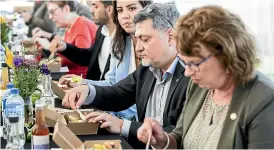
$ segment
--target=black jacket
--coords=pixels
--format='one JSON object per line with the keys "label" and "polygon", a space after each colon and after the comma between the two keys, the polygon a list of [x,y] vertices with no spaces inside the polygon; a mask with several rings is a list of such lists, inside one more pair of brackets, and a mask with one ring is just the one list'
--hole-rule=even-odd
{"label": "black jacket", "polygon": [[[137,129],[141,126],[143,121],[144,121],[148,100],[153,91],[156,79],[153,74],[149,69],[149,67],[140,66],[136,71],[131,74],[126,78],[122,80],[113,86],[103,87],[95,86],[96,92],[96,96],[94,102],[89,106],[95,107],[102,110],[109,111],[120,111],[124,110],[128,108],[134,104],[136,104],[139,122],[132,122],[130,128],[128,140],[131,145],[135,148],[144,148],[144,144],[138,141],[137,136]],[[184,76],[184,68],[178,63],[172,79],[170,87],[167,98],[163,116],[163,126],[166,131],[171,132],[174,128],[182,110],[186,96],[186,91],[189,80],[190,79]]]}
{"label": "black jacket", "polygon": [[100,78],[101,74],[102,74],[99,68],[99,64],[98,57],[100,51],[105,37],[101,32],[103,26],[99,26],[98,31],[97,29],[96,35],[95,42],[91,48],[87,49],[83,48],[79,48],[71,44],[66,43],[67,45],[67,47],[65,51],[59,53],[61,54],[68,58],[70,60],[80,65],[87,66],[88,64],[88,69],[86,79],[95,80],[104,80],[104,76],[109,69],[110,61],[110,56],[109,54],[108,60],[103,73],[102,78]]}

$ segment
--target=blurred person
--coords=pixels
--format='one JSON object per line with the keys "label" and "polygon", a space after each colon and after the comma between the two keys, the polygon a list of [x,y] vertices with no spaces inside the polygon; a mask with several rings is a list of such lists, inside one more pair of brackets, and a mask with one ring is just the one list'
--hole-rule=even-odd
{"label": "blurred person", "polygon": [[178,121],[175,129],[168,135],[158,122],[152,119],[146,119],[143,125],[138,129],[138,137],[140,141],[147,143],[151,134],[151,145],[157,149],[261,149],[274,148],[274,143],[272,139],[274,138],[274,118],[272,117],[274,105],[274,86],[273,82],[263,74],[255,70],[256,52],[256,48],[255,43],[251,35],[247,32],[246,27],[239,17],[224,9],[218,6],[204,6],[192,10],[178,20],[176,27],[176,32],[175,37],[179,53],[180,63],[186,67],[185,75],[192,78],[188,87],[187,96],[185,107]]}
{"label": "blurred person", "polygon": [[[116,28],[114,23],[112,17],[113,10],[112,1],[95,0],[92,0],[92,6],[91,13],[96,24],[100,25],[97,31],[94,46],[86,51],[82,51],[85,52],[91,52],[81,56],[77,55],[76,57],[74,54],[75,52],[79,51],[76,46],[66,43],[66,48],[63,52],[59,52],[63,55],[69,58],[75,62],[83,65],[87,64],[89,65],[87,73],[86,79],[93,80],[105,80],[105,74],[109,71],[110,61],[111,43],[115,29]],[[68,74],[70,75],[63,76],[61,80],[64,79],[74,76],[73,74]]]}
{"label": "blurred person", "polygon": [[[88,48],[94,44],[97,29],[97,25],[96,25],[85,17],[77,15],[75,11],[76,9],[74,1],[48,1],[47,5],[49,12],[49,18],[53,20],[56,24],[59,27],[63,27],[67,28],[65,34],[64,41],[71,44],[81,48]],[[67,66],[69,70],[68,74],[75,74],[83,77],[85,79],[88,67],[89,66],[80,65],[75,63],[68,58],[60,54],[57,55],[61,58],[61,62],[62,66]],[[47,40],[39,38],[36,38],[36,42],[37,40],[41,45],[45,45],[46,44],[42,44]],[[54,41],[52,41],[50,45],[54,45]],[[50,47],[43,47],[46,49],[50,49]]]}
{"label": "blurred person", "polygon": [[28,37],[31,37],[32,35],[32,30],[35,28],[39,28],[45,31],[50,33],[54,33],[56,31],[56,27],[54,22],[50,19],[49,19],[47,7],[46,2],[38,0],[35,0],[34,3],[33,11],[34,12],[30,13],[27,11],[25,11],[21,12],[22,17],[23,17],[26,24],[29,28],[28,33]]}
{"label": "blurred person", "polygon": [[[136,27],[135,37],[138,38],[136,48],[141,57],[141,66],[135,71],[124,79],[112,86],[103,87],[92,85],[85,85],[79,86],[67,92],[62,103],[65,107],[78,108],[83,105],[87,107],[93,107],[107,111],[120,111],[129,107],[135,103],[137,107],[138,121],[133,121],[123,120],[109,114],[97,112],[90,113],[86,117],[86,119],[92,122],[102,122],[101,128],[107,128],[111,133],[120,134],[125,138],[128,139],[130,145],[134,148],[139,148],[143,149],[145,145],[139,142],[137,138],[137,130],[142,124],[145,117],[150,117],[159,121],[164,128],[166,132],[171,132],[174,128],[182,110],[185,99],[186,88],[190,79],[184,76],[184,68],[178,61],[177,54],[178,54],[171,37],[172,28],[180,14],[174,5],[162,4],[153,3],[142,10],[135,16],[134,23]],[[126,13],[125,7],[121,7],[123,10],[121,14]],[[120,4],[117,0],[117,7],[120,8]],[[74,98],[77,94],[77,99]]]}
{"label": "blurred person", "polygon": [[[32,30],[31,31],[33,36],[38,37],[42,37],[50,39],[51,39],[55,38],[53,37],[57,35],[61,37],[62,37],[63,40],[66,30],[66,28],[64,27],[60,27],[56,28],[56,32],[49,32],[45,30],[44,30],[41,28],[37,27]],[[76,14],[80,15],[78,16],[83,16],[87,18],[92,21],[93,21],[90,11],[90,9],[86,6],[74,0],[75,5],[76,9]]]}
{"label": "blurred person", "polygon": [[[50,43],[53,38],[54,40],[54,37],[61,38],[63,40],[64,40],[64,36],[66,31],[66,28],[62,27],[56,27],[55,25],[55,30],[53,32],[42,29],[44,28],[36,27],[29,30],[29,32],[30,36],[36,37],[40,37],[47,38]],[[90,8],[74,0],[76,7],[76,12],[79,16],[83,16],[87,18],[92,21],[93,21],[90,11]],[[50,51],[48,50],[42,50],[42,47],[40,47],[41,55],[43,56],[39,56],[43,59],[44,58],[48,58],[50,55]],[[53,21],[49,19],[51,22]],[[47,41],[46,43],[48,43]]]}

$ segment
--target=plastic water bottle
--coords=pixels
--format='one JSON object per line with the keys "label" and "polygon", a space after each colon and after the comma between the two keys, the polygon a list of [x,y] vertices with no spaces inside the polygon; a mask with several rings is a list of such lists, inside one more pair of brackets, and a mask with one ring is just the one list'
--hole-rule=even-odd
{"label": "plastic water bottle", "polygon": [[0,50],[0,61],[1,65],[3,63],[5,63],[6,59],[5,51],[4,50]]}
{"label": "plastic water bottle", "polygon": [[[19,95],[19,90],[16,88],[12,88],[10,93],[12,94],[8,97],[8,98],[6,102],[6,116],[7,118],[17,116],[19,118],[18,127],[18,131],[17,131],[19,135],[18,135],[20,138],[20,143],[21,147],[23,147],[25,143],[24,123],[25,120],[24,115],[24,100]],[[9,124],[8,133],[10,136],[10,126]]]}
{"label": "plastic water bottle", "polygon": [[8,121],[5,114],[6,105],[6,101],[9,96],[10,96],[10,92],[13,87],[14,89],[14,84],[12,83],[8,83],[7,85],[7,89],[4,93],[2,97],[2,113],[3,129],[3,138],[6,139],[7,139],[7,135],[8,135],[7,131],[8,127]]}
{"label": "plastic water bottle", "polygon": [[9,135],[10,134],[7,140],[7,142],[6,149],[17,150],[19,149],[20,150],[24,149],[23,145],[21,145],[21,140],[20,125],[21,125],[19,121],[19,117],[17,116],[11,116],[8,118],[10,125],[10,131]]}

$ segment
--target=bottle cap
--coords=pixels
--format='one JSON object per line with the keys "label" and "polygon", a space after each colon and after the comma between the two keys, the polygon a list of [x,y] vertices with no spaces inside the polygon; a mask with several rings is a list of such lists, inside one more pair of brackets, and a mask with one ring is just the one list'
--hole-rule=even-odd
{"label": "bottle cap", "polygon": [[13,116],[15,117],[10,117],[8,118],[10,123],[17,123],[19,121],[19,117],[17,116]]}
{"label": "bottle cap", "polygon": [[18,94],[19,92],[20,91],[16,88],[12,88],[10,93],[13,94]]}
{"label": "bottle cap", "polygon": [[14,84],[10,82],[10,83],[7,84],[6,87],[8,89],[14,88]]}
{"label": "bottle cap", "polygon": [[8,65],[6,63],[2,63],[1,66],[4,67],[8,67]]}

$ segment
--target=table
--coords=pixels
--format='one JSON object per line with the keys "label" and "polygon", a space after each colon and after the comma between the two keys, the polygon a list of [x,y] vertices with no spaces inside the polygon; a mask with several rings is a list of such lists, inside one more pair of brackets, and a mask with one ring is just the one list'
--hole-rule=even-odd
{"label": "table", "polygon": [[[83,141],[90,140],[118,140],[116,139],[121,140],[121,144],[123,149],[132,149],[132,147],[127,143],[125,139],[124,139],[118,135],[81,135],[83,136],[79,136],[77,137]],[[51,138],[50,140],[50,148],[58,148],[60,147],[56,145],[54,141],[53,142]],[[1,139],[1,149],[5,148],[6,142],[7,141],[2,138]],[[25,149],[31,149],[31,142],[29,141],[30,142],[26,142],[24,146]]]}
{"label": "table", "polygon": [[[133,149],[127,142],[125,139],[118,135],[110,134],[107,130],[99,128],[98,130],[98,134],[96,135],[86,135],[76,136],[83,141],[90,140],[121,140],[121,144],[123,149]],[[61,100],[58,98],[56,98],[55,101],[55,106],[59,108],[66,108],[61,105]],[[50,136],[50,148],[59,148],[51,138],[53,136]],[[6,139],[5,141],[1,136],[1,149],[5,148],[6,143]],[[25,143],[24,148],[27,149],[31,149],[31,142],[29,141]],[[51,133],[54,130],[50,128],[49,128]]]}

